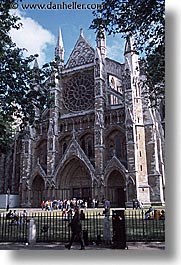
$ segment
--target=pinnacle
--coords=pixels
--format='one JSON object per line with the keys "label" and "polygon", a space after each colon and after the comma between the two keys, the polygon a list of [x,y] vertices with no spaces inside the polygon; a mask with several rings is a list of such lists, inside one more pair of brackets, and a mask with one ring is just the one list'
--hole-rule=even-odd
{"label": "pinnacle", "polygon": [[62,35],[61,28],[59,28],[58,38],[57,43],[57,47],[59,47],[63,48],[64,47],[63,42]]}

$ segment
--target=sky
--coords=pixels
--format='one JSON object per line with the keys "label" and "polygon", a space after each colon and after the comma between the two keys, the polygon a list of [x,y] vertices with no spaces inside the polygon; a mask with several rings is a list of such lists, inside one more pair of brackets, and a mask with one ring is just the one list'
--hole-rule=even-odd
{"label": "sky", "polygon": [[[95,9],[95,4],[101,4],[101,0],[77,0],[76,4],[90,4],[88,7],[92,9],[71,9],[66,9],[66,5],[70,4],[70,7],[73,7],[73,2],[75,8],[75,2],[71,0],[55,0],[51,1],[47,0],[20,0],[13,10],[11,11],[17,14],[21,19],[23,26],[20,30],[12,30],[11,33],[12,38],[18,47],[27,49],[24,55],[39,54],[38,63],[41,65],[54,59],[54,52],[58,36],[59,28],[61,28],[65,52],[65,62],[67,61],[79,37],[81,28],[83,28],[83,32],[85,37],[94,48],[96,44],[95,40],[96,36],[95,31],[89,29],[91,22],[94,17],[92,13]],[[122,63],[125,61],[123,57],[125,41],[118,36],[107,36],[107,57],[118,61]],[[94,4],[92,7],[91,4]]]}

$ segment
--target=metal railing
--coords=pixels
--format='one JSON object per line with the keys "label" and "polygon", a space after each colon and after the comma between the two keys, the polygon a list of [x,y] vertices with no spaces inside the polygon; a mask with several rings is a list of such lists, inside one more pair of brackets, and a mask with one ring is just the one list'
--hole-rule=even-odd
{"label": "metal railing", "polygon": [[[28,237],[29,221],[32,217],[35,221],[36,227],[36,242],[65,242],[69,241],[71,233],[70,229],[68,226],[69,221],[71,220],[71,216],[63,216],[61,211],[55,211],[49,212],[41,211],[43,212],[28,213],[27,220],[24,220],[22,215],[20,213],[16,221],[12,219],[7,219],[5,213],[1,213],[0,218],[0,242],[28,242]],[[127,242],[150,241],[165,241],[165,220],[160,220],[157,218],[153,218],[149,220],[145,219],[145,210],[135,210],[133,211],[129,210],[125,212],[125,226],[126,240]],[[96,213],[87,211],[85,214],[85,220],[82,220],[82,227],[84,232],[85,230],[88,237],[89,242],[98,242],[103,240],[104,226],[103,224],[105,216],[101,213],[95,212]],[[113,235],[112,214],[109,218],[110,222],[110,229],[111,235]]]}

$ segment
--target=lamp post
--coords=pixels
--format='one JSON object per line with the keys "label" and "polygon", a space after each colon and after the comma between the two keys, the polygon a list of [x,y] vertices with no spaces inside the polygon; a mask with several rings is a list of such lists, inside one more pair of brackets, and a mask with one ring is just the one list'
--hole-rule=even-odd
{"label": "lamp post", "polygon": [[10,196],[10,189],[8,187],[7,194],[7,201],[6,210],[8,211],[9,210]]}

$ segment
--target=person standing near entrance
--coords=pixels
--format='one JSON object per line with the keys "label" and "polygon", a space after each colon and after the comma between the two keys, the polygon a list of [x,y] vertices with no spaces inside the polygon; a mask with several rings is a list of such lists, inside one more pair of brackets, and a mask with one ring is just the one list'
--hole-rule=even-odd
{"label": "person standing near entrance", "polygon": [[84,250],[85,248],[83,237],[81,221],[80,220],[80,216],[79,207],[76,207],[75,209],[75,213],[71,222],[69,223],[69,227],[71,227],[71,231],[72,233],[71,238],[69,244],[65,245],[66,248],[70,250],[71,247],[73,242],[74,242],[77,237],[80,241],[81,246],[81,250]]}

